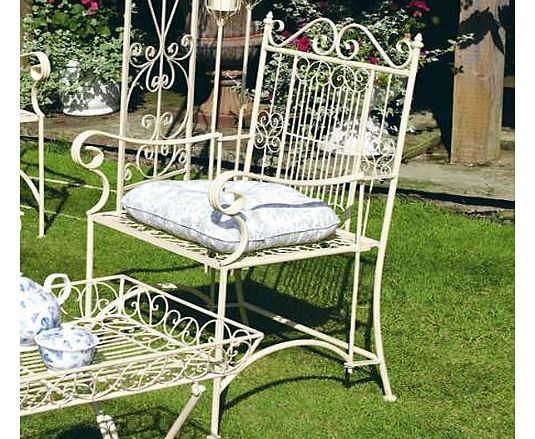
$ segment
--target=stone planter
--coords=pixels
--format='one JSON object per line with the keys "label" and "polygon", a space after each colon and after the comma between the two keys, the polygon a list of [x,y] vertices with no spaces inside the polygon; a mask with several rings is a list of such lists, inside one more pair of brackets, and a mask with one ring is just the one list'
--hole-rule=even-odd
{"label": "stone planter", "polygon": [[118,110],[120,106],[120,87],[118,83],[113,81],[102,81],[97,78],[81,77],[79,70],[79,63],[75,60],[68,61],[66,72],[63,79],[65,84],[71,86],[77,84],[76,91],[64,93],[61,97],[63,108],[63,113],[72,116],[92,116],[109,114]]}
{"label": "stone planter", "polygon": [[[218,106],[218,127],[234,127],[237,123],[241,105],[240,91],[236,86],[241,84],[246,26],[246,16],[243,8],[231,17],[225,25],[221,61],[221,77]],[[208,98],[199,108],[195,116],[197,122],[209,125],[212,116],[214,71],[217,40],[217,26],[215,20],[203,9],[200,14],[199,25],[199,34],[197,52],[197,60],[209,76],[209,80],[204,84],[212,89]],[[263,34],[261,28],[253,22],[251,31],[249,51],[249,66],[254,65],[262,40]],[[244,114],[244,125],[248,126],[252,112],[248,107]]]}

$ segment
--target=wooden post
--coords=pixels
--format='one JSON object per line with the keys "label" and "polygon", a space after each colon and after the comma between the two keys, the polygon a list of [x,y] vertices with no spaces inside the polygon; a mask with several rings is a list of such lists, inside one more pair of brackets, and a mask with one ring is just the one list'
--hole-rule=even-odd
{"label": "wooden post", "polygon": [[474,33],[474,40],[465,47],[457,48],[455,55],[456,72],[454,84],[452,142],[451,163],[465,163],[482,164],[499,157],[502,116],[505,40],[505,30],[499,23],[499,10],[509,5],[509,0],[462,0],[461,5],[459,33]]}

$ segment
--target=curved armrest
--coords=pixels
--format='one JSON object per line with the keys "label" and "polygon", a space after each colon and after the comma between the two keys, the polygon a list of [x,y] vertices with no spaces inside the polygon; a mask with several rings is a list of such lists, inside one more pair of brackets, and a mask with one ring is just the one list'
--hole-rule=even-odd
{"label": "curved armrest", "polygon": [[38,59],[38,63],[30,67],[30,73],[33,80],[37,82],[48,78],[50,74],[51,70],[50,62],[47,56],[44,52],[38,51],[33,52],[28,52],[20,54],[20,59],[28,57],[34,57]]}
{"label": "curved armrest", "polygon": [[[97,204],[87,211],[88,215],[98,212],[104,206],[108,199],[110,191],[110,186],[108,178],[102,171],[98,169],[104,161],[104,152],[96,146],[90,145],[84,145],[90,137],[100,136],[129,143],[141,145],[168,146],[166,145],[181,145],[195,143],[219,138],[223,135],[218,132],[199,135],[186,138],[157,140],[131,138],[96,130],[88,130],[79,134],[74,140],[71,147],[71,157],[74,162],[88,170],[92,171],[100,177],[102,184],[102,194]],[[82,157],[82,151],[91,153],[92,157],[89,161],[85,161]]]}
{"label": "curved armrest", "polygon": [[41,82],[49,77],[51,70],[50,62],[46,54],[40,51],[36,51],[34,52],[29,52],[20,54],[20,59],[31,57],[37,57],[38,63],[30,66],[30,75],[34,83],[31,89],[31,101],[33,110],[35,114],[42,118],[44,115],[39,106],[37,97],[38,87]]}
{"label": "curved armrest", "polygon": [[[238,191],[229,188],[225,186],[229,181],[237,177],[243,177],[287,185],[307,187],[342,184],[362,180],[363,173],[353,174],[342,177],[313,180],[294,180],[265,176],[243,171],[227,171],[220,174],[210,185],[208,196],[210,204],[214,210],[230,216],[237,222],[240,229],[240,243],[237,250],[221,262],[222,265],[227,265],[237,260],[243,255],[248,243],[249,235],[246,223],[243,217],[240,213],[243,209],[244,205],[244,195]],[[221,201],[221,196],[223,192],[232,194],[235,198],[230,205],[224,206]]]}

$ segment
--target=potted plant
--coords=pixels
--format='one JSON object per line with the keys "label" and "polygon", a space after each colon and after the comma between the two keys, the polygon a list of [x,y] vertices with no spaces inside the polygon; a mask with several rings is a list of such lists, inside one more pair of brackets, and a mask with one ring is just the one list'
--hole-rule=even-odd
{"label": "potted plant", "polygon": [[[61,104],[64,114],[80,116],[106,114],[115,111],[119,108],[120,89],[119,85],[122,56],[122,38],[120,25],[120,15],[114,0],[33,0],[31,15],[26,16],[23,21],[23,50],[28,51],[40,50],[47,54],[51,63],[52,71],[48,81],[43,85],[41,99],[44,107],[49,110],[56,110]],[[26,92],[30,88],[21,74],[21,102],[24,106],[28,99]]]}

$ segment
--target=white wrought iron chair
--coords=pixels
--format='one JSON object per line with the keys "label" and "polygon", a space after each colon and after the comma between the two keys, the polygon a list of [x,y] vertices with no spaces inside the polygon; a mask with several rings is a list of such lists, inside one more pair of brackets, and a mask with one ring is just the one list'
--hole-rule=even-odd
{"label": "white wrought iron chair", "polygon": [[[126,39],[121,131],[118,136],[90,130],[81,134],[73,142],[72,155],[75,162],[98,175],[102,180],[103,191],[100,200],[88,213],[87,256],[87,278],[93,277],[93,261],[95,224],[106,226],[209,267],[213,286],[219,272],[218,299],[190,289],[209,303],[215,302],[219,316],[225,316],[227,305],[227,285],[230,273],[234,275],[238,301],[243,319],[247,322],[247,310],[285,324],[305,334],[307,338],[279,343],[254,353],[248,365],[268,354],[288,347],[313,346],[328,349],[341,357],[348,372],[359,366],[379,366],[385,399],[394,400],[387,372],[381,333],[380,308],[382,273],[409,112],[422,42],[419,34],[413,41],[403,40],[388,55],[367,29],[355,23],[339,29],[328,19],[315,20],[285,40],[274,29],[281,32],[284,24],[273,20],[271,13],[266,19],[249,134],[225,137],[213,132],[191,138],[186,121],[185,138],[178,138],[178,133],[165,137],[160,129],[170,116],[160,113],[149,117],[153,133],[148,140],[125,137],[129,90],[127,82],[129,63],[149,73],[156,60],[164,60],[163,48],[145,50]],[[347,340],[341,340],[273,313],[245,300],[241,277],[242,270],[253,267],[344,254],[354,259],[353,288],[349,313],[349,331]],[[176,178],[187,180],[191,173],[191,144],[217,140],[217,146],[209,158],[210,178],[214,177],[204,194],[216,218],[238,231],[239,243],[224,252],[142,223],[126,213],[122,205],[123,198],[158,181]],[[248,197],[238,190],[241,183],[255,181],[266,182],[296,189],[316,203],[323,199],[341,218],[340,226],[330,235],[320,241],[249,250],[251,231],[248,222]],[[361,253],[377,249],[373,294],[373,330],[375,349],[371,350],[355,345],[356,318]],[[101,213],[110,193],[110,182],[99,168],[104,159],[103,151],[86,143],[97,134],[118,140],[118,167],[115,208]],[[372,189],[380,181],[386,185],[387,191],[380,232],[373,237],[368,230]],[[211,438],[219,436],[220,396],[235,376],[214,381],[212,409]],[[223,155],[226,143],[236,144],[234,170],[223,172]],[[158,93],[169,84],[169,73],[163,75],[161,67],[146,84],[157,84],[153,91]],[[306,34],[316,34],[307,52],[296,50],[295,40]],[[360,50],[364,45],[376,55],[374,62],[362,61]],[[195,49],[194,44],[188,50],[190,60],[189,85],[193,79]],[[400,116],[395,123],[390,119],[402,91]],[[140,146],[133,161],[127,161],[126,148],[135,145]],[[244,164],[240,163],[240,139],[248,140]],[[275,63],[274,75],[267,77],[265,68],[268,57]],[[131,62],[131,58],[148,52],[147,64]],[[192,104],[190,99],[185,120],[190,120]],[[84,150],[93,153],[93,159],[84,159]],[[132,183],[134,173],[140,174],[140,180]],[[193,44],[196,36],[193,26],[191,40]],[[182,210],[187,211],[189,206],[183,203]]]}
{"label": "white wrought iron chair", "polygon": [[30,58],[35,58],[37,62],[30,66],[30,73],[33,83],[31,90],[31,99],[32,111],[20,109],[20,123],[38,123],[38,183],[37,187],[30,177],[22,170],[20,170],[20,175],[27,184],[31,191],[36,201],[38,208],[38,233],[39,237],[43,237],[45,233],[45,197],[44,150],[44,122],[45,116],[39,107],[38,98],[38,92],[41,82],[50,76],[50,63],[45,53],[37,51],[33,52],[24,53],[20,55],[21,61]]}

